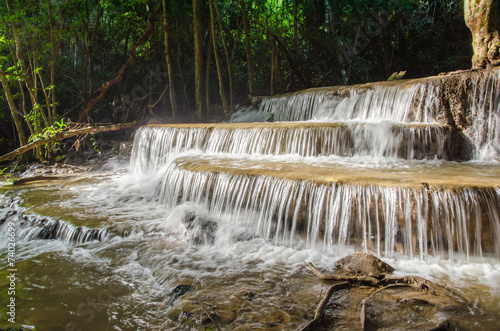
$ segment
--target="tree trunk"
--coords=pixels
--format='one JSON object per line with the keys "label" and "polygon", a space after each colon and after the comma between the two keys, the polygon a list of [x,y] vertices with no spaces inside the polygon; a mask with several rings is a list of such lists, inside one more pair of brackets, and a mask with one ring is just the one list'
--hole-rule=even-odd
{"label": "tree trunk", "polygon": [[472,43],[474,54],[472,60],[472,68],[483,68],[500,65],[500,40],[499,29],[498,0],[464,0],[464,6],[465,22],[471,31],[473,40]]}
{"label": "tree trunk", "polygon": [[204,99],[203,86],[204,82],[203,75],[204,68],[203,63],[203,39],[202,16],[202,5],[201,0],[193,0],[193,21],[194,43],[194,54],[195,76],[195,95],[196,103],[195,114],[196,118],[201,119],[204,114]]}
{"label": "tree trunk", "polygon": [[47,109],[49,118],[49,123],[52,124],[56,122],[57,113],[57,109],[56,88],[55,90],[56,81],[55,76],[56,78],[57,60],[58,60],[61,47],[61,37],[63,32],[65,28],[66,18],[66,10],[61,13],[59,32],[54,31],[54,21],[52,13],[51,5],[51,1],[47,0],[48,11],[50,24],[50,32],[49,39],[51,47],[50,77],[50,85],[51,87],[48,92],[48,97],[49,101],[47,105]]}
{"label": "tree trunk", "polygon": [[219,57],[216,44],[215,25],[215,18],[213,4],[213,0],[209,0],[210,14],[210,22],[212,38],[212,42],[214,51],[214,57],[216,64],[218,76],[219,86],[219,92],[223,105],[223,110],[226,116],[229,114],[229,108],[227,99],[223,83],[222,71]]}
{"label": "tree trunk", "polygon": [[91,99],[84,109],[81,110],[79,114],[79,121],[82,122],[86,121],[88,115],[93,108],[98,102],[104,98],[107,91],[110,87],[120,82],[123,78],[124,73],[134,62],[136,58],[135,55],[136,49],[141,45],[147,41],[154,31],[154,27],[153,23],[156,12],[155,10],[148,18],[148,25],[142,37],[138,41],[134,42],[130,48],[129,53],[129,57],[125,64],[123,64],[116,76],[111,80],[106,82],[101,86],[99,95]]}
{"label": "tree trunk", "polygon": [[255,93],[254,84],[254,72],[253,68],[251,48],[250,39],[250,29],[246,7],[244,0],[240,0],[240,4],[242,13],[242,17],[245,35],[245,41],[246,51],[247,63],[249,83],[249,93],[252,97]]}
{"label": "tree trunk", "polygon": [[[20,103],[21,111],[22,109],[23,118],[27,118],[25,117],[28,116],[28,112],[26,108],[26,98],[25,93],[23,87],[23,85],[20,80],[18,80],[18,84],[20,93],[20,100],[19,98]],[[30,132],[30,135],[34,135],[36,133],[33,126],[32,126],[30,122],[25,120],[25,122],[27,125]]]}
{"label": "tree trunk", "polygon": [[28,141],[24,132],[22,119],[19,115],[18,111],[13,98],[11,90],[6,77],[5,73],[0,72],[0,78],[1,82],[11,113],[18,135],[21,146],[26,145]]}
{"label": "tree trunk", "polygon": [[167,0],[162,0],[163,8],[163,17],[162,15],[163,20],[164,40],[164,44],[166,63],[167,64],[168,78],[170,101],[171,105],[172,117],[174,121],[177,116],[177,107],[175,91],[174,84],[172,63],[170,55],[169,38],[169,22],[167,18]]}
{"label": "tree trunk", "polygon": [[188,114],[191,115],[191,108],[187,92],[187,88],[183,72],[183,65],[181,65],[181,62],[179,58],[179,54],[181,54],[181,51],[179,45],[178,46],[177,63],[180,76],[183,88],[183,97],[184,103],[185,103],[183,108],[187,110]]}
{"label": "tree trunk", "polygon": [[210,90],[210,69],[211,65],[212,45],[213,41],[212,39],[212,35],[210,32],[207,45],[207,56],[206,60],[205,79],[205,88],[206,100],[207,112],[207,116],[210,116],[211,99]]}
{"label": "tree trunk", "polygon": [[216,0],[214,0],[214,4],[213,6],[215,10],[217,17],[218,22],[221,36],[221,39],[225,54],[226,58],[227,67],[228,73],[229,86],[230,102],[230,108],[234,107],[233,106],[233,101],[234,103],[233,96],[234,92],[233,91],[232,68],[232,64],[227,47],[223,32],[222,22],[219,10],[218,9],[218,5]]}
{"label": "tree trunk", "polygon": [[[92,90],[90,71],[92,60],[93,47],[95,38],[103,12],[100,1],[97,4],[97,14],[91,32],[90,28],[91,22],[90,7],[92,7],[88,0],[85,3],[85,15],[83,20],[84,36],[85,55],[83,72],[81,92],[81,95],[84,107],[87,107],[90,98],[90,94]],[[128,47],[128,35],[125,43],[125,47]]]}
{"label": "tree trunk", "polygon": [[[22,71],[24,76],[25,83],[29,93],[35,115],[40,114],[42,117],[45,126],[50,126],[48,119],[46,115],[40,105],[37,95],[37,90],[35,84],[36,77],[33,73],[29,66],[27,65],[22,43],[22,39],[17,24],[12,24],[12,30],[14,37],[16,52],[16,57],[19,62]],[[7,7],[10,14],[17,9],[13,6],[12,0],[6,0]],[[34,128],[37,133],[41,133],[41,128],[36,119]]]}
{"label": "tree trunk", "polygon": [[297,8],[297,4],[296,0],[292,0],[293,19],[293,44],[294,48],[297,47],[298,41],[298,25]]}
{"label": "tree trunk", "polygon": [[271,49],[270,68],[270,74],[271,72],[270,81],[270,93],[268,94],[273,95],[274,93],[274,81],[275,63],[275,59],[276,45],[276,41],[272,41],[271,45]]}
{"label": "tree trunk", "polygon": [[268,30],[268,33],[276,40],[277,44],[281,49],[285,55],[290,65],[292,70],[297,76],[300,80],[304,86],[310,87],[314,86],[314,85],[311,79],[294,57],[288,49],[282,40],[277,35],[273,33]]}

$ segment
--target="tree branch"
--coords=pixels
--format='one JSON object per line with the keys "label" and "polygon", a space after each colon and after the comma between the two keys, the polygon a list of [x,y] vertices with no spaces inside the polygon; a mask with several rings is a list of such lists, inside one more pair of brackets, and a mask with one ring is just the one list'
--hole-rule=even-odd
{"label": "tree branch", "polygon": [[38,140],[27,144],[23,146],[0,157],[0,162],[2,162],[14,159],[15,157],[31,150],[39,146],[41,146],[53,141],[57,141],[72,137],[91,133],[92,134],[102,132],[115,131],[133,128],[139,124],[139,122],[133,122],[129,123],[124,123],[111,125],[107,125],[94,127],[87,127],[79,129],[75,129],[61,132],[54,137],[47,139]]}
{"label": "tree branch", "polygon": [[133,43],[129,50],[129,57],[125,64],[123,64],[121,68],[115,77],[111,80],[106,82],[101,86],[99,95],[91,99],[85,108],[80,111],[79,116],[79,122],[85,122],[88,115],[96,104],[105,97],[107,90],[112,86],[120,82],[123,78],[125,71],[133,64],[136,59],[135,53],[137,48],[145,42],[147,41],[154,31],[154,27],[153,20],[155,16],[157,11],[155,10],[148,18],[148,25],[145,32],[140,39]]}
{"label": "tree branch", "polygon": [[305,262],[304,264],[319,278],[323,280],[345,281],[352,282],[357,282],[361,283],[365,285],[377,285],[381,282],[378,278],[366,275],[352,276],[327,275],[322,273],[310,262]]}

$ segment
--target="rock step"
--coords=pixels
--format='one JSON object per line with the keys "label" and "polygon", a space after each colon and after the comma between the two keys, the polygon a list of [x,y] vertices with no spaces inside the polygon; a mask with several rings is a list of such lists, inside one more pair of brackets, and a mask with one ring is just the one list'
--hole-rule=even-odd
{"label": "rock step", "polygon": [[308,165],[307,160],[290,162],[274,161],[269,158],[253,159],[201,155],[178,157],[165,171],[159,194],[159,201],[171,207],[190,201],[206,205],[214,217],[228,217],[234,223],[242,222],[260,236],[277,244],[293,245],[299,235],[308,247],[319,248],[337,254],[348,246],[357,250],[372,252],[390,258],[397,252],[409,257],[435,255],[453,258],[455,254],[480,256],[489,255],[500,257],[500,216],[497,209],[500,204],[500,173],[498,168],[485,165],[471,165],[446,162],[431,166],[428,162],[406,167],[403,162],[392,167],[374,165],[363,167],[355,164],[343,165],[318,160]]}
{"label": "rock step", "polygon": [[487,188],[500,189],[500,167],[490,164],[481,164],[446,162],[421,162],[388,164],[384,165],[378,164],[368,165],[349,163],[338,163],[327,160],[317,160],[313,163],[298,158],[293,161],[272,160],[268,158],[251,159],[247,158],[235,158],[227,156],[204,155],[180,157],[175,160],[176,165],[188,171],[212,173],[224,173],[232,175],[257,176],[267,176],[282,179],[306,181],[322,184],[330,184],[335,183],[351,185],[395,187],[416,187],[439,188]]}
{"label": "rock step", "polygon": [[446,158],[449,132],[449,127],[438,124],[381,122],[333,122],[329,123],[309,122],[275,122],[273,123],[237,123],[203,124],[151,125],[139,129],[135,137],[132,159],[132,169],[137,168],[141,170],[158,167],[167,163],[168,155],[191,150],[200,150],[209,154],[221,153],[261,155],[280,155],[291,154],[310,157],[335,155],[342,156],[367,156],[377,158],[400,158],[405,159]]}

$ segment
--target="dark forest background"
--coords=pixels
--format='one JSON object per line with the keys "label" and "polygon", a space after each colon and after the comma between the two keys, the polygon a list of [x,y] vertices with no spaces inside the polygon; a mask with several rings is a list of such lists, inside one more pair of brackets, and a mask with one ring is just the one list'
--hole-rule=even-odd
{"label": "dark forest background", "polygon": [[[472,53],[470,32],[464,22],[463,5],[460,1],[423,0],[225,0],[211,1],[161,0],[157,1],[125,0],[7,0],[0,5],[0,74],[5,92],[0,94],[0,142],[6,150],[19,145],[11,110],[14,105],[29,136],[43,133],[44,128],[82,120],[98,123],[125,122],[152,117],[161,118],[165,121],[224,120],[235,108],[249,104],[249,95],[269,95],[290,92],[310,87],[354,84],[388,79],[394,72],[406,71],[405,78],[428,76],[454,70],[471,68]],[[203,83],[203,103],[197,112],[195,92],[195,69],[198,65]],[[197,27],[201,33],[198,41],[202,62],[196,62],[194,31]],[[194,3],[200,4],[200,13],[193,14]]]}

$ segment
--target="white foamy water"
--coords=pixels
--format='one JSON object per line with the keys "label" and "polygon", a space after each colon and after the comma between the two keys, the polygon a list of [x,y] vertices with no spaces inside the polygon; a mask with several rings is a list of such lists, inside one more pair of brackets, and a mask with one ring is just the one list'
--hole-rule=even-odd
{"label": "white foamy water", "polygon": [[[112,176],[98,176],[95,180],[91,177],[65,185],[47,183],[53,195],[52,207],[53,219],[64,218],[66,214],[78,215],[81,222],[107,229],[109,233],[105,240],[76,245],[62,239],[19,241],[19,260],[36,272],[40,271],[42,261],[58,273],[51,276],[57,283],[41,278],[32,284],[23,282],[26,286],[53,303],[64,300],[69,283],[86,288],[82,300],[101,298],[106,304],[104,310],[94,311],[94,320],[88,322],[89,316],[77,303],[68,305],[58,317],[52,317],[64,324],[73,322],[82,328],[91,327],[98,322],[124,329],[131,328],[174,328],[185,323],[195,326],[188,320],[179,319],[179,309],[189,311],[202,318],[203,312],[197,300],[207,303],[217,297],[217,309],[243,309],[239,312],[246,315],[245,323],[256,323],[254,327],[261,327],[259,314],[248,312],[236,302],[235,287],[265,298],[267,304],[261,303],[261,309],[280,315],[280,300],[290,295],[291,288],[284,284],[282,288],[266,286],[283,282],[296,289],[291,293],[302,293],[295,310],[288,311],[292,319],[284,324],[292,327],[301,323],[304,309],[310,309],[310,302],[315,302],[322,288],[315,288],[320,284],[302,265],[304,261],[311,261],[321,268],[328,268],[340,257],[359,249],[348,244],[334,251],[310,247],[308,239],[297,235],[293,245],[285,245],[272,238],[266,238],[258,229],[266,229],[263,222],[256,228],[252,221],[266,218],[248,213],[222,212],[208,203],[191,199],[172,205],[162,204],[155,194],[143,194],[159,190],[153,178],[126,175]],[[396,254],[384,260],[396,267],[396,275],[417,274],[435,281],[454,284],[460,294],[489,309],[494,309],[498,304],[500,262],[496,259],[461,256],[455,253],[455,260],[429,257],[423,261],[406,255]],[[183,221],[187,213],[195,213],[198,217],[215,221],[217,225],[213,242],[193,243],[193,237],[197,233],[191,231]],[[189,284],[195,288],[178,298],[173,291],[181,284]],[[41,317],[31,314],[37,325],[51,325]],[[231,328],[240,322],[227,317],[224,321]],[[303,287],[304,282],[311,283],[306,292],[296,291]],[[23,197],[30,201],[30,190],[23,192]],[[29,211],[36,214],[37,206],[32,206]],[[22,269],[25,276],[31,275],[29,271]],[[35,301],[42,305],[47,305],[41,299]],[[66,310],[74,317],[66,317]],[[108,320],[106,315],[117,317]],[[479,289],[489,289],[486,294]],[[80,276],[71,270],[79,270]],[[57,298],[50,293],[59,293]]]}
{"label": "white foamy water", "polygon": [[362,85],[350,87],[320,88],[301,91],[294,93],[264,98],[260,107],[261,111],[275,114],[275,121],[298,121],[311,120],[330,121],[353,120],[371,121],[390,120],[398,122],[412,122],[435,123],[436,102],[435,93],[428,93],[427,88],[424,84],[415,84],[403,87],[389,83],[383,85],[376,85],[369,87]]}
{"label": "white foamy water", "polygon": [[302,127],[297,127],[292,124],[288,127],[228,128],[209,128],[197,127],[193,128],[150,126],[140,128],[136,134],[132,155],[131,170],[137,174],[148,170],[154,170],[169,162],[175,154],[192,150],[199,151],[209,154],[218,154],[222,153],[256,155],[296,155],[313,157],[335,155],[344,157],[361,156],[376,158],[400,158],[409,160],[427,158],[445,158],[446,127],[436,125],[426,126],[387,122],[364,123],[354,122],[340,122],[333,126],[313,126],[305,121]]}
{"label": "white foamy water", "polygon": [[[363,87],[313,90],[265,99],[261,111],[274,114],[276,120],[318,120],[314,122],[247,125],[214,125],[146,126],[137,131],[128,174],[119,163],[104,164],[101,170],[115,173],[99,173],[3,188],[1,194],[5,199],[0,228],[0,278],[7,275],[6,263],[9,252],[6,224],[15,220],[17,284],[23,304],[17,312],[19,319],[40,329],[186,329],[214,328],[214,321],[225,330],[267,329],[296,329],[314,315],[315,304],[329,285],[317,279],[303,264],[306,260],[327,271],[338,258],[357,251],[371,252],[395,267],[395,275],[418,275],[449,287],[467,300],[470,315],[454,318],[460,327],[486,330],[497,325],[500,302],[500,191],[498,184],[498,163],[494,161],[497,142],[497,75],[477,82],[474,111],[478,122],[489,123],[483,132],[466,132],[477,148],[479,161],[460,163],[446,161],[447,127],[435,123],[437,86],[418,84],[409,87],[390,82],[370,89]],[[354,324],[342,324],[347,330],[360,325]]]}

